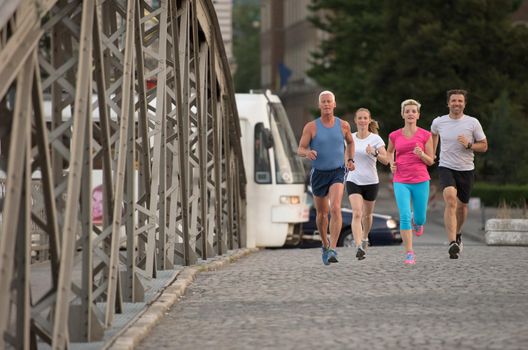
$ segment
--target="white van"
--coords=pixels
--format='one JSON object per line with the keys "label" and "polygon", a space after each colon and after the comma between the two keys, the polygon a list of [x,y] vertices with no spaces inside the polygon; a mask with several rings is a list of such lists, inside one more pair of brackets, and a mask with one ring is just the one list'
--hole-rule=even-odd
{"label": "white van", "polygon": [[301,222],[307,222],[309,217],[309,208],[306,204],[305,193],[305,171],[301,160],[296,154],[298,146],[290,125],[286,112],[278,96],[272,94],[268,91],[263,92],[251,92],[247,94],[236,94],[236,100],[242,136],[242,145],[247,184],[247,247],[281,247],[288,243],[295,244],[301,238]]}

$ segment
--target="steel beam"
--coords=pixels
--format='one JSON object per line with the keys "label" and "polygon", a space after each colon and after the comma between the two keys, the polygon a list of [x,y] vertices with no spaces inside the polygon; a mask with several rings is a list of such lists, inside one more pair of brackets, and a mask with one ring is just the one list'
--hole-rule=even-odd
{"label": "steel beam", "polygon": [[[0,26],[0,146],[0,183],[5,187],[5,195],[0,195],[0,290],[0,347],[35,348],[44,342],[58,349],[69,347],[71,342],[99,340],[123,307],[122,303],[142,301],[144,296],[143,284],[156,277],[158,269],[173,269],[176,264],[188,265],[241,246],[245,207],[245,179],[233,86],[213,5],[210,0],[163,1],[154,9],[147,0],[20,0],[1,5]],[[31,273],[33,226],[50,243],[40,277]],[[94,207],[92,190],[99,182],[102,187],[101,207]],[[102,217],[94,221],[95,209],[102,211]]]}

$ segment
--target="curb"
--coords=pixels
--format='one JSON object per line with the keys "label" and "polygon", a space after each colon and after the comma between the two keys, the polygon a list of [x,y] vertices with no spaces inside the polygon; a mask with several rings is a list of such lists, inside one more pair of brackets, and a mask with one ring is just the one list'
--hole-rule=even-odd
{"label": "curb", "polygon": [[220,257],[216,260],[186,267],[179,273],[174,281],[154,300],[129,324],[115,337],[109,341],[102,349],[124,350],[132,349],[139,344],[141,340],[147,336],[151,330],[164,316],[165,312],[183,296],[189,285],[193,282],[196,275],[200,272],[216,270],[243,257],[259,250],[258,248],[245,248],[237,250],[232,255]]}
{"label": "curb", "polygon": [[486,231],[485,237],[487,245],[498,245],[521,246],[528,246],[528,219],[498,219],[496,218],[487,220],[485,227]]}
{"label": "curb", "polygon": [[528,246],[528,232],[522,232],[492,231],[488,231],[485,237],[487,245],[492,246]]}

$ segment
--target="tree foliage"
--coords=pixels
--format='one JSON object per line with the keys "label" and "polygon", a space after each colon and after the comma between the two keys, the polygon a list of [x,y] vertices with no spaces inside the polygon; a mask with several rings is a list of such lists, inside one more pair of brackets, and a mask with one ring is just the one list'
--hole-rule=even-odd
{"label": "tree foliage", "polygon": [[321,85],[334,91],[339,105],[347,112],[352,112],[362,105],[369,108],[382,126],[384,135],[402,125],[399,103],[406,98],[415,98],[422,103],[420,126],[429,129],[432,118],[447,113],[445,91],[459,87],[470,92],[465,113],[476,117],[482,122],[491,150],[479,159],[477,166],[487,178],[499,181],[517,181],[528,176],[528,167],[512,166],[513,158],[499,156],[494,149],[508,149],[508,137],[497,133],[496,127],[517,137],[515,143],[517,148],[528,149],[528,138],[521,136],[527,134],[528,98],[528,26],[512,26],[511,15],[521,2],[517,0],[433,0],[418,3],[410,0],[393,1],[367,0],[312,0],[312,23],[318,28],[328,33],[328,37],[313,55],[313,67],[308,74]]}
{"label": "tree foliage", "polygon": [[259,30],[260,12],[259,2],[255,0],[236,0],[233,5],[233,53],[235,57],[237,69],[234,75],[234,83],[236,92],[247,92],[251,89],[256,89],[260,88],[260,34]]}

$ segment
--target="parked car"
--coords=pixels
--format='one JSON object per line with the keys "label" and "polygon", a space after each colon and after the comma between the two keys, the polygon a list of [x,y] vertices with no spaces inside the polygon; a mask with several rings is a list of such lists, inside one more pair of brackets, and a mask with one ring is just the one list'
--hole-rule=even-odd
{"label": "parked car", "polygon": [[[373,222],[371,230],[369,234],[369,241],[371,246],[382,245],[388,245],[401,244],[402,240],[399,228],[399,221],[395,219],[392,216],[373,213]],[[320,246],[321,238],[317,229],[316,222],[316,212],[313,201],[313,196],[311,192],[307,190],[306,195],[306,203],[310,206],[309,217],[309,221],[302,224],[302,246]],[[342,226],[340,236],[338,242],[338,246],[355,247],[355,244],[351,229],[352,211],[347,197],[345,195],[341,208],[342,218]]]}

